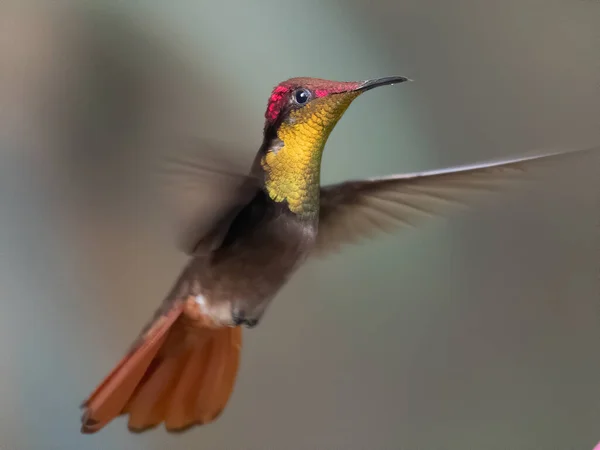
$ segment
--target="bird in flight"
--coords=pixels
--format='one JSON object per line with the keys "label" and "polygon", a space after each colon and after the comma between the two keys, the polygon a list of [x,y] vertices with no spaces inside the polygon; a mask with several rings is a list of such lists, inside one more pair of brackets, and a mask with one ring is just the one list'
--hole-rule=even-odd
{"label": "bird in flight", "polygon": [[492,191],[526,175],[536,167],[572,157],[582,151],[545,154],[412,174],[402,174],[322,186],[320,180],[322,154],[330,133],[353,101],[365,92],[378,87],[410,81],[404,77],[388,77],[358,82],[343,82],[312,78],[291,78],[275,87],[268,100],[262,143],[251,166],[244,169],[236,168],[236,161],[225,161],[227,152],[212,152],[201,160],[192,158],[174,159],[165,166],[181,180],[191,181],[193,185],[177,202],[181,207],[177,225],[177,247],[189,256],[188,262],[161,305],[127,353],[83,403],[82,433],[96,433],[119,415],[129,415],[128,428],[138,433],[163,423],[168,431],[181,431],[214,421],[226,407],[236,382],[242,346],[242,327],[251,328],[259,323],[272,299],[300,266],[314,256],[331,254],[347,244],[355,243],[372,235],[418,224],[422,219],[444,214],[467,204],[474,194]]}

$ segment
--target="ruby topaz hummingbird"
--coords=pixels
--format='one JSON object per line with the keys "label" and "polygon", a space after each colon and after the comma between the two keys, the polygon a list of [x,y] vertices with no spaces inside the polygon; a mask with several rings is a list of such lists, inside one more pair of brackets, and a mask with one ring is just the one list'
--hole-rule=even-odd
{"label": "ruby topaz hummingbird", "polygon": [[448,211],[465,204],[471,193],[493,190],[505,181],[522,175],[541,162],[564,158],[568,153],[548,154],[426,172],[344,182],[326,186],[320,184],[321,158],[329,135],[350,104],[363,93],[376,87],[409,81],[404,77],[389,77],[359,82],[341,82],[310,78],[293,78],[279,84],[271,93],[265,115],[264,137],[253,164],[244,173],[206,172],[199,183],[204,187],[189,198],[189,202],[202,195],[212,200],[210,211],[200,211],[181,234],[180,248],[189,255],[188,263],[150,322],[143,330],[130,350],[83,403],[82,432],[94,434],[120,415],[129,415],[128,426],[131,431],[143,431],[163,423],[168,431],[179,431],[214,421],[225,408],[235,384],[242,346],[242,326],[250,328],[258,324],[271,301],[299,267],[314,255],[327,255],[345,244],[356,242],[372,234],[415,224],[421,219]]}

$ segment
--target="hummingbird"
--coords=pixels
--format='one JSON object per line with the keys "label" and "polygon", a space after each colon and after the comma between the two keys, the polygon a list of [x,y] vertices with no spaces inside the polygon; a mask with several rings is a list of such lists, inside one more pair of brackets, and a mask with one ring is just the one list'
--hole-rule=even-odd
{"label": "hummingbird", "polygon": [[139,433],[163,424],[168,432],[179,432],[216,420],[224,410],[234,390],[242,351],[242,329],[257,327],[272,300],[303,263],[316,256],[325,256],[374,235],[417,225],[421,219],[441,215],[465,204],[472,194],[492,191],[507,181],[521,177],[542,162],[556,159],[575,152],[552,153],[481,163],[425,172],[349,181],[322,186],[320,180],[322,156],[328,137],[351,103],[362,94],[375,88],[411,81],[407,77],[395,76],[356,82],[336,81],[305,77],[286,80],[273,89],[266,108],[262,143],[252,164],[244,171],[206,170],[201,178],[191,163],[182,162],[181,168],[199,179],[202,189],[192,192],[186,201],[191,203],[203,196],[203,207],[188,217],[178,239],[178,248],[188,256],[188,261],[172,288],[126,354],[83,403],[82,433],[96,433],[120,415],[128,415],[128,430]]}

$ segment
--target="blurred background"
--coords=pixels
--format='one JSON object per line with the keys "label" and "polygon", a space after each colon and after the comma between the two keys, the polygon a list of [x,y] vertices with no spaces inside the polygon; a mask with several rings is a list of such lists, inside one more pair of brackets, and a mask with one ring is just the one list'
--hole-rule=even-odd
{"label": "blurred background", "polygon": [[592,0],[405,0],[170,2],[95,1],[76,4],[3,1],[0,7],[0,369],[0,449],[7,450],[162,449],[337,449],[591,449],[600,439],[600,160],[569,165],[560,175],[537,185],[487,198],[470,211],[345,249],[342,254],[306,265],[274,301],[260,327],[247,332],[238,383],[226,412],[215,424],[170,436],[162,427],[142,435],[129,434],[124,419],[118,419],[97,435],[81,436],[78,406],[123,354],[158,305],[185,261],[155,219],[161,212],[152,209],[144,167],[150,156],[193,136],[223,139],[252,157],[260,144],[264,109],[272,86],[292,76],[312,76],[345,81],[404,74],[416,82],[374,91],[356,101],[331,135],[323,163],[322,182],[434,168],[538,151],[585,148],[600,144],[600,2]]}

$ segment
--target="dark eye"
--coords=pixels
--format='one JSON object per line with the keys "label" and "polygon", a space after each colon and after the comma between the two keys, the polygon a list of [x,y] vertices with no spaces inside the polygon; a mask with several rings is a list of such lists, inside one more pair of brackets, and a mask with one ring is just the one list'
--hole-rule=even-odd
{"label": "dark eye", "polygon": [[311,93],[307,89],[301,88],[299,89],[298,89],[294,92],[293,97],[295,101],[298,105],[303,105],[307,103],[311,96]]}

